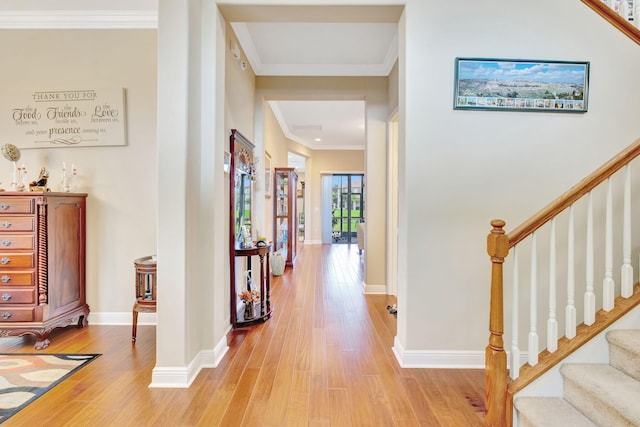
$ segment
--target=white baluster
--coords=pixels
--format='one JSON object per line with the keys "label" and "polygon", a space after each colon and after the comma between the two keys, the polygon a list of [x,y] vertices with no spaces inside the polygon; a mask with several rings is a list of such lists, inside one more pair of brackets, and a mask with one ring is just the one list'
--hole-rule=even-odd
{"label": "white baluster", "polygon": [[628,0],[624,0],[620,2],[619,7],[618,14],[622,17],[627,21],[629,20],[629,5],[627,1]]}
{"label": "white baluster", "polygon": [[627,298],[633,295],[633,268],[631,262],[631,178],[630,167],[628,164],[625,168],[624,208],[623,217],[623,264],[621,268],[621,295],[626,298]]}
{"label": "white baluster", "polygon": [[613,277],[613,236],[612,213],[612,186],[611,177],[607,181],[606,215],[605,222],[605,277],[603,281],[603,310],[608,311],[612,310],[614,306],[614,301],[615,283]]}
{"label": "white baluster", "polygon": [[514,265],[513,272],[513,281],[512,304],[513,309],[512,318],[512,342],[510,356],[510,376],[513,380],[519,377],[520,361],[520,352],[518,340],[519,340],[518,334],[519,322],[519,299],[518,295],[519,281],[517,248],[513,247],[513,261]]}
{"label": "white baluster", "polygon": [[565,322],[565,336],[569,339],[575,338],[576,332],[576,319],[575,296],[575,279],[574,248],[574,217],[573,204],[569,209],[568,243],[567,266],[567,304],[565,312],[566,319]]}
{"label": "white baluster", "polygon": [[556,242],[555,217],[551,222],[549,266],[549,317],[547,321],[547,349],[551,354],[557,350],[558,330],[558,323],[556,317],[557,308],[556,307]]}
{"label": "white baluster", "polygon": [[593,207],[592,194],[590,191],[588,195],[587,219],[586,242],[586,288],[584,296],[584,321],[585,325],[592,325],[595,321],[595,305],[594,282],[594,246],[593,223]]}
{"label": "white baluster", "polygon": [[531,272],[530,295],[530,328],[528,344],[528,361],[529,365],[534,366],[538,363],[538,342],[539,340],[537,332],[537,250],[536,235],[534,231],[532,234],[531,261]]}

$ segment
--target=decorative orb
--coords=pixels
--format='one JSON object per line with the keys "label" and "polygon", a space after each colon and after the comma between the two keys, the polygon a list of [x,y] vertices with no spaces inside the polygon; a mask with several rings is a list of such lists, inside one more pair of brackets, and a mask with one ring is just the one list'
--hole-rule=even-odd
{"label": "decorative orb", "polygon": [[3,156],[8,160],[15,162],[19,160],[20,158],[20,152],[18,148],[14,145],[12,144],[5,144],[1,147],[0,151],[1,151]]}

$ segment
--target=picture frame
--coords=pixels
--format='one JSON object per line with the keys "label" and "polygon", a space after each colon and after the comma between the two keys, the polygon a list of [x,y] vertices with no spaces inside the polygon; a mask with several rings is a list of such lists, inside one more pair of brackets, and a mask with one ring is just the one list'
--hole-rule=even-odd
{"label": "picture frame", "polygon": [[265,198],[271,198],[272,176],[271,159],[271,155],[266,151],[265,151],[264,174],[264,188]]}
{"label": "picture frame", "polygon": [[589,61],[569,61],[505,59],[463,58],[457,57],[455,63],[454,110],[533,111],[538,112],[587,113],[588,103],[589,75],[590,65]]}

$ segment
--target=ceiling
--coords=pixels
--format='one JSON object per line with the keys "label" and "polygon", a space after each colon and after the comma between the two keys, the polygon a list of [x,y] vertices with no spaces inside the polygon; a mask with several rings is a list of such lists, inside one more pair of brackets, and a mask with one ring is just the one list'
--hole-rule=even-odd
{"label": "ceiling", "polygon": [[384,76],[388,75],[397,57],[398,52],[397,23],[309,23],[235,22],[231,25],[255,74],[262,76]]}
{"label": "ceiling", "polygon": [[[244,57],[239,58],[239,63],[247,62],[258,76],[387,76],[398,57],[398,22],[404,10],[403,5],[370,6],[348,6],[240,5],[219,3],[218,8],[237,35]],[[108,7],[96,0],[57,0],[55,9],[46,0],[3,0],[0,9],[0,28],[157,28],[157,0],[112,0]],[[285,134],[289,138],[313,149],[365,149],[364,101],[338,101],[310,99],[291,101],[287,100],[271,101],[271,106]]]}
{"label": "ceiling", "polygon": [[[398,21],[403,9],[397,6],[375,7],[334,6],[330,7],[265,7],[254,10],[239,8],[231,9],[221,6],[221,11],[232,27],[239,41],[241,50],[239,62],[246,61],[257,76],[388,76],[398,56]],[[315,150],[362,150],[365,146],[365,100],[358,101],[305,99],[268,101],[285,135],[290,139]],[[232,51],[238,46],[229,46]]]}

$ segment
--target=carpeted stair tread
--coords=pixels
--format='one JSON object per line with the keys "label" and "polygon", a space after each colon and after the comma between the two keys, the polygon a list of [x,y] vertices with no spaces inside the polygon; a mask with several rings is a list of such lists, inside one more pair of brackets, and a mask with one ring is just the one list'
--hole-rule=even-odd
{"label": "carpeted stair tread", "polygon": [[609,348],[610,364],[617,369],[634,378],[640,381],[640,330],[613,330],[606,333],[606,337],[609,343]]}
{"label": "carpeted stair tread", "polygon": [[520,397],[515,400],[515,406],[518,412],[518,427],[524,427],[598,427],[594,424],[565,400],[559,397]]}
{"label": "carpeted stair tread", "polygon": [[622,347],[628,350],[628,351],[637,355],[640,355],[640,330],[612,330],[606,333],[607,340],[610,344]]}
{"label": "carpeted stair tread", "polygon": [[564,379],[564,398],[581,412],[598,425],[608,426],[629,425],[640,426],[640,382],[607,364],[565,364],[561,366],[560,371]]}

